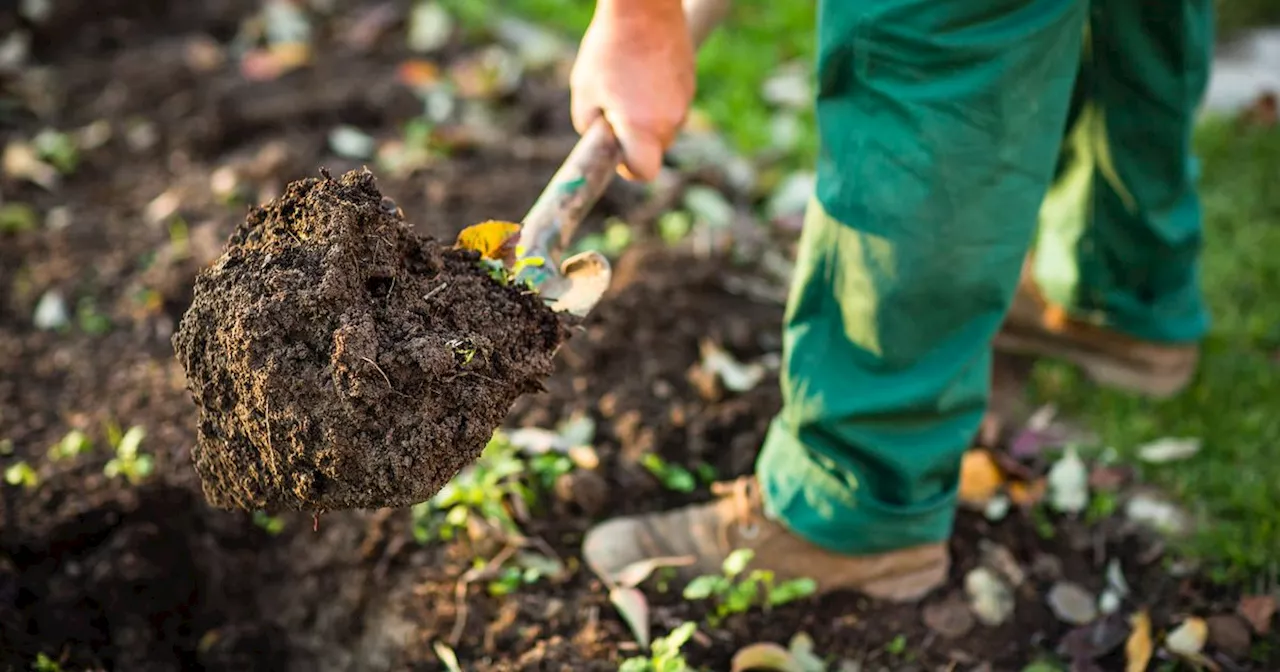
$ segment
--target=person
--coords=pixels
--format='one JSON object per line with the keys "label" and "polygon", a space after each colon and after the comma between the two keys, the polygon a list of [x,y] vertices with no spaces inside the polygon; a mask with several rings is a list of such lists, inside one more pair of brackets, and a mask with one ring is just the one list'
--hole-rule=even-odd
{"label": "person", "polygon": [[[1197,277],[1202,217],[1191,145],[1195,111],[1208,83],[1214,25],[1212,0],[974,0],[966,3],[929,0],[818,0],[815,114],[820,144],[815,192],[806,213],[784,320],[783,406],[772,421],[752,475],[718,487],[715,501],[672,511],[607,520],[587,531],[583,557],[596,572],[611,575],[633,562],[659,556],[692,556],[684,576],[717,571],[725,556],[738,547],[754,550],[753,567],[773,570],[779,579],[815,578],[820,593],[844,588],[892,601],[917,601],[946,580],[961,460],[988,406],[993,348],[1074,362],[1101,384],[1160,397],[1178,392],[1194,377],[1199,343],[1209,325]],[[624,177],[653,180],[696,91],[694,56],[679,0],[598,0],[571,75],[572,117],[579,132],[603,114],[624,148]]]}

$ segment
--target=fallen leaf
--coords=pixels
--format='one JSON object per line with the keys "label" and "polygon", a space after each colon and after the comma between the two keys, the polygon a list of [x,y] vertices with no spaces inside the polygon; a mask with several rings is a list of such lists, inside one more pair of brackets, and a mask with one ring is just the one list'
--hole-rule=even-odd
{"label": "fallen leaf", "polygon": [[1086,508],[1089,500],[1088,479],[1088,470],[1074,447],[1068,447],[1062,458],[1055,463],[1047,475],[1050,507],[1062,513],[1078,514]]}
{"label": "fallen leaf", "polygon": [[1158,464],[1188,459],[1200,451],[1202,444],[1202,440],[1198,438],[1181,438],[1165,437],[1144,445],[1137,449],[1138,457],[1145,462]]}
{"label": "fallen leaf", "polygon": [[456,654],[452,648],[441,642],[437,641],[433,643],[433,648],[437,656],[441,662],[449,672],[463,672]]}
{"label": "fallen leaf", "polygon": [[330,148],[340,157],[359,160],[370,158],[376,150],[377,142],[373,137],[354,127],[344,125],[333,128],[330,133],[328,139]]}
{"label": "fallen leaf", "polygon": [[253,81],[271,81],[308,64],[311,59],[311,48],[309,44],[302,42],[274,44],[267,48],[249,50],[241,58],[241,73],[247,79]]}
{"label": "fallen leaf", "polygon": [[1003,519],[1007,514],[1012,505],[1009,497],[1003,494],[998,494],[989,500],[983,510],[984,517],[990,521],[997,522]]}
{"label": "fallen leaf", "polygon": [[966,452],[962,459],[959,493],[960,501],[973,507],[983,507],[995,496],[1004,482],[1004,477],[991,453],[982,449],[974,449]]}
{"label": "fallen leaf", "polygon": [[745,364],[739,361],[713,341],[705,339],[701,344],[701,368],[719,378],[725,389],[740,393],[753,389],[762,382],[767,372],[764,366],[758,363]]}
{"label": "fallen leaf", "polygon": [[35,309],[33,317],[34,326],[38,329],[47,331],[61,329],[69,323],[70,317],[66,302],[61,293],[56,290],[49,290],[44,293],[39,300]]}
{"label": "fallen leaf", "polygon": [[456,247],[474,250],[480,252],[483,258],[498,260],[510,263],[514,260],[515,248],[521,228],[520,224],[495,220],[491,220],[467,227],[460,232],[457,238]]}
{"label": "fallen leaf", "polygon": [[1180,535],[1189,531],[1191,525],[1189,516],[1173,503],[1150,493],[1137,493],[1126,502],[1125,515],[1129,520],[1166,534]]}
{"label": "fallen leaf", "polygon": [[1015,602],[1011,589],[994,571],[982,566],[969,572],[965,578],[965,591],[969,598],[969,606],[979,621],[988,626],[996,626],[1007,620],[1014,610]]}
{"label": "fallen leaf", "polygon": [[1046,479],[1042,478],[1031,481],[1013,481],[1009,483],[1008,488],[1009,497],[1012,502],[1021,507],[1031,507],[1043,500],[1047,492],[1048,488]]}
{"label": "fallen leaf", "polygon": [[1185,657],[1196,657],[1203,649],[1208,639],[1208,627],[1206,621],[1197,617],[1190,617],[1166,636],[1164,644],[1172,653]]}
{"label": "fallen leaf", "polygon": [[1125,645],[1126,661],[1125,672],[1145,672],[1152,657],[1153,649],[1150,618],[1146,611],[1141,611],[1132,615],[1130,619],[1132,630]]}
{"label": "fallen leaf", "polygon": [[1277,610],[1276,598],[1271,595],[1242,596],[1237,607],[1237,612],[1249,622],[1255,633],[1265,635],[1270,631],[1272,618]]}
{"label": "fallen leaf", "polygon": [[922,621],[931,630],[946,638],[953,639],[961,637],[968,633],[974,625],[974,621],[968,607],[960,596],[954,594],[945,600],[927,605],[922,609]]}
{"label": "fallen leaf", "polygon": [[1055,615],[1059,620],[1074,625],[1085,625],[1098,617],[1098,611],[1094,595],[1077,584],[1065,580],[1054,585],[1050,590],[1046,598],[1048,604]]}
{"label": "fallen leaf", "polygon": [[1131,591],[1127,582],[1124,576],[1121,564],[1118,559],[1113,558],[1108,563],[1105,574],[1106,579],[1109,587],[1113,589],[1119,597],[1125,597],[1129,595]]}
{"label": "fallen leaf", "polygon": [[669,556],[640,560],[625,567],[611,578],[619,586],[626,588],[635,588],[651,575],[653,571],[663,567],[671,567],[686,566],[692,564],[696,559],[692,556]]}
{"label": "fallen leaf", "polygon": [[731,660],[731,672],[743,672],[747,670],[769,670],[779,672],[807,672],[804,668],[787,649],[775,643],[757,643],[746,646],[735,653]]}
{"label": "fallen leaf", "polygon": [[1248,623],[1239,616],[1232,614],[1220,614],[1209,617],[1206,621],[1208,629],[1208,640],[1216,649],[1236,658],[1242,658],[1248,655],[1251,647],[1251,637]]}
{"label": "fallen leaf", "polygon": [[1093,661],[1108,655],[1117,648],[1124,644],[1131,630],[1125,618],[1118,616],[1111,616],[1093,621],[1088,624],[1074,628],[1063,637],[1058,646],[1058,652],[1078,664],[1085,661]]}
{"label": "fallen leaf", "polygon": [[434,62],[418,59],[412,59],[402,62],[397,68],[397,80],[408,87],[418,90],[423,90],[433,87],[442,81],[439,68]]}
{"label": "fallen leaf", "polygon": [[1012,553],[1007,547],[985,539],[980,539],[979,544],[981,564],[996,571],[1015,588],[1021,586],[1025,580],[1026,576],[1025,572]]}
{"label": "fallen leaf", "polygon": [[3,158],[3,165],[4,173],[14,179],[26,180],[52,191],[59,183],[59,174],[55,167],[41,160],[35,147],[25,142],[17,141],[11,141],[5,147]]}
{"label": "fallen leaf", "polygon": [[447,44],[454,30],[454,18],[439,2],[426,1],[417,3],[411,11],[409,16],[407,42],[411,50],[420,53],[434,52]]}
{"label": "fallen leaf", "polygon": [[635,588],[628,588],[619,586],[610,590],[609,599],[631,630],[640,646],[646,650],[649,646],[650,629],[649,620],[649,608],[644,594]]}

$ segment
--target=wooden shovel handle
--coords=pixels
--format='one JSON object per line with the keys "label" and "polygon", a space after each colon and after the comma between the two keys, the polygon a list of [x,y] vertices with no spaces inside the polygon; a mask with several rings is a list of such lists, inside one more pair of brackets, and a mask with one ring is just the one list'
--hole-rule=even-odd
{"label": "wooden shovel handle", "polygon": [[[608,187],[622,161],[622,150],[608,122],[601,115],[584,134],[524,218],[520,244],[526,255],[544,255],[556,244],[566,245],[582,219]],[[729,0],[684,0],[683,4],[689,30],[696,48],[701,45],[727,12]]]}

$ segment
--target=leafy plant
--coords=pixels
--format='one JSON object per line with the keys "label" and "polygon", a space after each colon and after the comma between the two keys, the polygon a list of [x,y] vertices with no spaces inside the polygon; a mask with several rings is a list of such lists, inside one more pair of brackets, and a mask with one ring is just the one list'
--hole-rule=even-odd
{"label": "leafy plant", "polygon": [[619,668],[619,672],[692,672],[693,668],[687,662],[682,651],[683,647],[692,637],[698,626],[693,622],[684,622],[665,637],[655,639],[652,643],[649,657],[634,657],[623,660]]}
{"label": "leafy plant", "polygon": [[280,534],[283,530],[285,524],[282,518],[270,515],[263,511],[258,510],[254,512],[252,517],[254,524],[266,531],[269,534],[273,536]]}
{"label": "leafy plant", "polygon": [[697,482],[693,474],[682,466],[665,461],[662,457],[655,453],[647,453],[641,459],[641,464],[661,482],[663,486],[670,490],[683,493],[689,493],[696,489]]}
{"label": "leafy plant", "polygon": [[36,659],[32,664],[32,670],[35,672],[62,672],[63,668],[58,662],[46,654],[42,652],[37,654]]}
{"label": "leafy plant", "polygon": [[135,485],[152,473],[154,466],[153,457],[139,451],[140,446],[147,433],[142,426],[134,426],[122,435],[118,426],[113,423],[108,426],[108,440],[114,448],[116,456],[105,464],[103,474],[110,478],[124,476],[130,483]]}
{"label": "leafy plant", "polygon": [[698,576],[686,586],[683,592],[684,598],[690,600],[714,599],[715,609],[708,619],[714,626],[729,615],[745,612],[756,606],[770,607],[784,604],[813,594],[816,590],[816,582],[809,578],[801,578],[775,583],[774,573],[769,570],[753,570],[743,575],[755,552],[749,549],[738,549],[728,555],[722,564],[722,574]]}
{"label": "leafy plant", "polygon": [[71,430],[57,443],[49,449],[48,455],[51,460],[71,459],[88,452],[92,449],[92,442],[85,433],[79,430]]}
{"label": "leafy plant", "polygon": [[6,468],[4,475],[4,479],[7,484],[15,486],[22,486],[29,490],[34,489],[39,483],[39,477],[36,471],[25,461],[20,461]]}
{"label": "leafy plant", "polygon": [[92,335],[100,335],[109,332],[112,326],[109,318],[98,309],[94,300],[90,297],[84,297],[77,304],[77,322],[81,330]]}
{"label": "leafy plant", "polygon": [[44,129],[33,138],[32,142],[38,157],[55,167],[60,173],[67,174],[74,172],[80,161],[79,150],[74,140],[70,135],[51,129]]}
{"label": "leafy plant", "polygon": [[536,492],[521,478],[529,473],[529,466],[510,442],[500,433],[495,433],[478,461],[461,472],[429,500],[413,506],[413,534],[418,543],[427,543],[434,540],[451,540],[467,529],[469,519],[473,516],[501,533],[519,534],[519,528],[510,510],[513,504],[526,507],[536,504]]}

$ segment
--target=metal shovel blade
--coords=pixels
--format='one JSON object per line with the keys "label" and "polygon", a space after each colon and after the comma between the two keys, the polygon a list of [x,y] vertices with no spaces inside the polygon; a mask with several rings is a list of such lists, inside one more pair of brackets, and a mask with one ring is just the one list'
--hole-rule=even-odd
{"label": "metal shovel blade", "polygon": [[607,258],[596,251],[586,251],[565,259],[561,265],[561,274],[547,279],[539,290],[544,297],[552,299],[551,308],[558,312],[565,312],[584,317],[595,307],[609,287],[611,276],[611,266]]}

